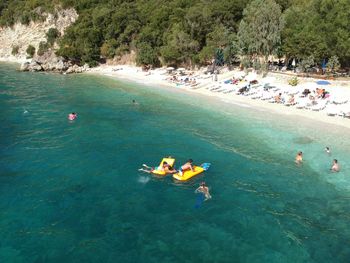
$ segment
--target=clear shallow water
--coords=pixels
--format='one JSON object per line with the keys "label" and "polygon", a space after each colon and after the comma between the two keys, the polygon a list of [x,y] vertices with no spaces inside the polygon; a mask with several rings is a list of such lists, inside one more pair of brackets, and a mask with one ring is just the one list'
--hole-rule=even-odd
{"label": "clear shallow water", "polygon": [[[304,122],[288,117],[274,115],[248,108],[210,102],[205,98],[185,94],[172,89],[155,89],[93,76],[70,76],[43,74],[17,73],[12,65],[0,64],[0,237],[0,262],[284,262],[347,262],[350,257],[350,225],[349,132],[308,121]],[[143,162],[154,166],[166,155],[176,156],[178,165],[191,157],[198,163],[211,162],[212,166],[208,172],[186,183],[178,183],[169,178],[156,178],[137,171]],[[195,188],[204,179],[210,187],[213,198],[196,210]],[[338,175],[328,172],[332,158],[338,158],[343,169]],[[292,162],[298,150],[305,152],[303,167],[298,167]],[[76,122],[66,121],[67,113],[77,111],[79,116]],[[333,156],[328,156],[322,151],[326,145],[331,146]],[[131,99],[136,99],[140,105],[132,105]]]}

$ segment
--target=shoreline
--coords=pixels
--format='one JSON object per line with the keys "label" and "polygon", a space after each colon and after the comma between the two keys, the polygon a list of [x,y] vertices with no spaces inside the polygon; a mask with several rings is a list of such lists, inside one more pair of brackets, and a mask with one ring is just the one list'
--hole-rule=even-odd
{"label": "shoreline", "polygon": [[[142,71],[141,67],[126,65],[102,65],[91,69],[83,73],[108,77],[115,80],[124,80],[152,87],[157,86],[172,89],[190,94],[196,94],[201,95],[210,100],[214,100],[230,105],[235,105],[239,107],[252,108],[265,112],[272,112],[279,115],[292,117],[296,119],[300,117],[306,120],[310,120],[326,124],[339,126],[350,130],[350,120],[339,116],[328,116],[325,111],[314,111],[306,109],[298,109],[293,106],[288,107],[282,104],[271,103],[258,99],[252,99],[247,96],[237,95],[233,93],[228,94],[210,91],[206,88],[217,85],[233,85],[223,83],[225,80],[234,76],[242,75],[242,71],[232,70],[218,75],[218,81],[214,81],[213,76],[199,81],[199,85],[193,88],[183,85],[177,85],[166,80],[169,76],[164,68],[160,68],[146,72]],[[348,98],[350,104],[350,81],[332,81],[332,85],[329,86],[328,90],[340,94],[344,97]],[[255,76],[259,83],[267,82],[276,87],[285,87],[287,84],[287,78],[274,73],[269,73],[267,78]],[[317,79],[305,79],[299,78],[301,83],[296,86],[307,87],[308,85],[315,87],[314,83]],[[21,64],[19,63],[26,61],[12,56],[12,59],[0,57],[0,62]],[[194,71],[195,76],[201,73],[198,71]],[[294,87],[288,86],[292,89]]]}
{"label": "shoreline", "polygon": [[[212,92],[206,88],[217,85],[233,85],[231,84],[224,84],[223,81],[235,75],[241,74],[241,71],[229,71],[222,74],[218,75],[218,81],[215,81],[210,78],[205,79],[199,83],[197,87],[193,88],[183,85],[177,85],[164,79],[170,76],[164,73],[166,69],[157,69],[144,72],[138,67],[126,65],[112,66],[103,65],[92,69],[85,73],[105,76],[117,80],[125,80],[129,82],[133,82],[153,87],[156,86],[165,87],[178,90],[190,94],[199,94],[209,99],[225,103],[228,105],[233,104],[240,107],[253,108],[260,111],[272,112],[279,115],[293,117],[293,119],[300,117],[306,120],[311,120],[330,125],[342,126],[350,131],[350,119],[338,116],[328,116],[325,111],[314,111],[306,109],[298,109],[293,106],[286,106],[282,104],[271,103],[258,99],[253,99],[247,96],[237,95],[233,93],[228,94],[217,92]],[[342,95],[350,100],[350,81],[332,81],[332,85],[329,86],[328,90]],[[256,78],[260,84],[270,79],[270,84],[276,87],[285,87],[287,84],[287,79],[280,76],[275,77],[276,73],[270,73],[266,79],[256,75]],[[300,79],[301,83],[300,86],[305,87],[310,86],[315,87],[314,83],[317,79]],[[294,87],[288,86],[292,89]],[[199,72],[195,72],[197,75]]]}

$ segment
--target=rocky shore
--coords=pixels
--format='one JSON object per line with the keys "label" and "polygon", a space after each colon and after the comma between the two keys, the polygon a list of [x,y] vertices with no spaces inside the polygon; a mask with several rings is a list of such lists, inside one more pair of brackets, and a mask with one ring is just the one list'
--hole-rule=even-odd
{"label": "rocky shore", "polygon": [[62,57],[57,57],[53,51],[48,51],[42,56],[36,56],[30,61],[23,62],[20,67],[20,71],[29,71],[33,72],[44,71],[49,71],[61,73],[66,74],[77,73],[81,73],[89,70],[88,64],[81,66],[78,65],[66,60]]}

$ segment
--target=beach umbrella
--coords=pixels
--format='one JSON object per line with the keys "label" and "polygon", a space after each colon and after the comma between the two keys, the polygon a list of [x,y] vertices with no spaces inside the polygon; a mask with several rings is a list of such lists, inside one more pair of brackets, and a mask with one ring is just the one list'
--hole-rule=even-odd
{"label": "beach umbrella", "polygon": [[324,80],[320,80],[315,82],[319,85],[328,85],[332,84],[328,81]]}
{"label": "beach umbrella", "polygon": [[176,70],[181,71],[185,71],[187,69],[183,68],[179,68]]}
{"label": "beach umbrella", "polygon": [[170,71],[175,69],[173,67],[169,67],[165,69],[169,71]]}

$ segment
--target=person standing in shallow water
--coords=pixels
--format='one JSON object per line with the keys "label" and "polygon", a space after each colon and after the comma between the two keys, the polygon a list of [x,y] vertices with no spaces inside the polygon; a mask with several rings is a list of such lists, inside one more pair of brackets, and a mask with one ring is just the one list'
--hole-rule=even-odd
{"label": "person standing in shallow water", "polygon": [[338,165],[338,160],[336,159],[334,159],[332,165],[332,166],[330,170],[333,172],[339,172],[340,170],[339,163]]}
{"label": "person standing in shallow water", "polygon": [[300,150],[300,152],[298,152],[295,158],[295,163],[297,164],[301,164],[303,161],[303,154]]}

